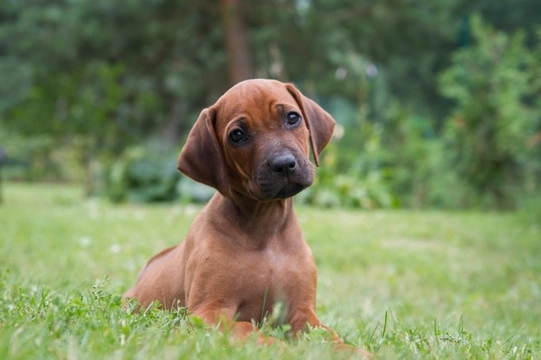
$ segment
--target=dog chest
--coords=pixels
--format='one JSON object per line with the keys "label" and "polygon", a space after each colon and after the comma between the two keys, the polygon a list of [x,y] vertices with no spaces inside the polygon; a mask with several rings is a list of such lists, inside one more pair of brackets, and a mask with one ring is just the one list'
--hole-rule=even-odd
{"label": "dog chest", "polygon": [[263,249],[252,256],[253,261],[243,264],[236,269],[238,282],[233,288],[234,292],[244,294],[239,300],[237,312],[240,320],[249,321],[254,320],[259,321],[273,313],[276,304],[280,304],[283,316],[299,304],[315,303],[316,271],[310,252],[296,253],[281,252],[274,249]]}

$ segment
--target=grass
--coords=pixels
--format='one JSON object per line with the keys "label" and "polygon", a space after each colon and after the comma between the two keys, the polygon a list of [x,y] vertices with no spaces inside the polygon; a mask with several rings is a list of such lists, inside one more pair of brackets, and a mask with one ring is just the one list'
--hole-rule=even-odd
{"label": "grass", "polygon": [[[412,211],[386,211],[366,212],[298,207],[297,212],[318,264],[319,275],[317,311],[324,322],[334,328],[350,343],[369,349],[380,358],[541,359],[541,223],[529,214],[506,213]],[[188,326],[183,312],[173,313],[150,309],[142,315],[123,310],[120,297],[124,290],[133,284],[139,270],[154,253],[181,240],[199,208],[191,205],[113,205],[101,200],[83,198],[82,191],[76,187],[53,185],[25,185],[6,183],[3,190],[4,202],[0,206],[0,359],[174,359],[178,358],[299,359],[348,358],[350,353],[337,353],[321,332],[315,331],[287,345],[259,347],[255,340],[240,344],[229,337],[196,324]]]}

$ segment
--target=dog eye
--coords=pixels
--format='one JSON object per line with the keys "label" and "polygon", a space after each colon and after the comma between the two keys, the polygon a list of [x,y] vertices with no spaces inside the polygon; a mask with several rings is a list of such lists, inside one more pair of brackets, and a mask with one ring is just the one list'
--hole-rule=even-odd
{"label": "dog eye", "polygon": [[289,112],[286,116],[287,121],[288,125],[294,125],[298,124],[301,118],[299,114],[295,112]]}
{"label": "dog eye", "polygon": [[235,129],[230,132],[229,137],[231,141],[238,144],[246,140],[247,139],[246,135],[242,130],[238,129]]}

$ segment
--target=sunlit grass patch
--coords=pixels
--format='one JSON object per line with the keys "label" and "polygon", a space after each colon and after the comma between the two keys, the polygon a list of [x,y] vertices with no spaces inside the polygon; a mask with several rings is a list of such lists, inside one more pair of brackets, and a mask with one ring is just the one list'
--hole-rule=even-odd
{"label": "sunlit grass patch", "polygon": [[[299,207],[297,211],[307,239],[314,252],[319,272],[317,312],[325,323],[334,328],[351,344],[371,350],[381,358],[539,358],[541,349],[541,278],[541,231],[537,223],[526,221],[520,214],[416,211],[388,211],[366,212]],[[154,307],[140,314],[124,309],[119,296],[133,284],[139,270],[155,252],[181,241],[200,207],[177,205],[113,205],[98,199],[85,199],[79,188],[63,186],[6,184],[0,214],[0,359],[57,358],[220,358],[297,359],[346,358],[352,354],[337,354],[322,332],[314,331],[293,342],[278,329],[263,330],[282,339],[286,345],[259,346],[256,338],[240,343],[214,329],[194,325],[188,321],[184,312],[163,312]]]}

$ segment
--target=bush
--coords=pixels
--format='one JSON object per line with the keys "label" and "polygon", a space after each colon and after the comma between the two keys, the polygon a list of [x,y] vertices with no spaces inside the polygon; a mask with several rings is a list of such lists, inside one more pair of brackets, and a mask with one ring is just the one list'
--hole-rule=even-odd
{"label": "bush", "polygon": [[179,198],[185,202],[207,202],[214,193],[214,189],[194,181],[180,174],[177,169],[177,151],[164,149],[151,143],[146,146],[136,146],[126,149],[123,153],[112,165],[108,171],[106,185],[108,198],[114,202],[128,201],[133,202],[152,202],[171,201]]}
{"label": "bush", "polygon": [[443,136],[446,146],[449,165],[453,167],[461,179],[469,186],[474,197],[466,201],[471,205],[480,204],[489,207],[504,209],[513,208],[516,204],[516,199],[524,189],[526,171],[533,163],[538,161],[528,146],[529,141],[539,129],[540,112],[531,99],[538,90],[530,77],[537,72],[533,54],[524,44],[524,36],[520,32],[510,36],[485,25],[479,17],[473,17],[470,22],[475,44],[457,51],[453,58],[453,64],[440,75],[440,88],[443,95],[455,101],[456,105],[452,114],[447,121]]}
{"label": "bush", "polygon": [[0,146],[5,152],[6,157],[4,165],[2,169],[2,175],[4,179],[16,181],[80,181],[82,178],[82,169],[77,163],[77,155],[75,149],[67,142],[61,142],[57,141],[51,136],[47,134],[34,135],[30,136],[11,131],[5,128],[0,123]]}
{"label": "bush", "polygon": [[386,169],[388,186],[401,207],[414,208],[434,207],[453,208],[461,207],[456,194],[465,192],[465,188],[458,183],[454,170],[445,164],[445,151],[443,142],[436,135],[433,122],[429,119],[411,113],[411,111],[402,105],[394,103],[389,109],[386,115],[383,139],[385,152],[381,160]]}
{"label": "bush", "polygon": [[[382,177],[383,172],[378,168],[369,169],[363,166],[359,162],[350,166],[349,170],[345,172],[339,170],[339,154],[341,149],[336,144],[331,143],[324,152],[324,156],[320,159],[321,167],[317,169],[317,175],[314,183],[311,187],[299,194],[299,202],[322,207],[344,207],[368,209],[383,208],[393,207],[397,205],[395,197],[390,192],[385,180]],[[361,162],[365,158],[357,158]]]}
{"label": "bush", "polygon": [[109,171],[107,178],[107,196],[114,202],[128,201],[137,202],[167,201],[176,198],[176,184],[180,176],[176,168],[176,156],[164,156],[159,153],[150,151],[140,146],[134,146],[125,150],[118,160],[114,162]]}

